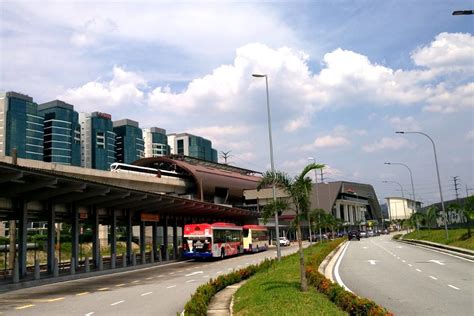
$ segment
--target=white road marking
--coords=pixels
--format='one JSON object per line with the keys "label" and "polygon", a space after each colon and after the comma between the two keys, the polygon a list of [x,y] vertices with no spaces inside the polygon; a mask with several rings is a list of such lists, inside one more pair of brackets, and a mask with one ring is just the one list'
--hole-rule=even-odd
{"label": "white road marking", "polygon": [[195,280],[187,280],[186,283],[190,283],[195,282]]}
{"label": "white road marking", "polygon": [[412,264],[408,264],[409,267],[412,267]]}
{"label": "white road marking", "polygon": [[17,310],[20,310],[28,308],[35,306],[34,304],[27,304],[29,305],[25,305],[18,307],[14,308]]}
{"label": "white road marking", "polygon": [[448,284],[448,286],[456,290],[461,290],[455,286],[454,286],[450,284]]}
{"label": "white road marking", "polygon": [[223,271],[220,271],[216,272],[216,274],[221,274],[222,272]]}
{"label": "white road marking", "polygon": [[400,260],[400,257],[398,257],[396,258]]}
{"label": "white road marking", "polygon": [[206,276],[202,276],[202,278],[209,278],[211,276],[208,275],[204,275]]}
{"label": "white road marking", "polygon": [[167,289],[173,288],[177,286],[175,285],[171,285],[173,286],[168,286]]}
{"label": "white road marking", "polygon": [[417,268],[416,267],[416,271],[421,272],[423,271],[419,269]]}
{"label": "white road marking", "polygon": [[132,281],[132,283],[137,283],[141,281],[139,280],[136,280]]}
{"label": "white road marking", "polygon": [[336,263],[334,272],[337,283],[350,292],[353,293],[343,282],[339,274],[339,267],[343,257],[348,247],[349,243],[347,243],[342,247],[344,248]]}
{"label": "white road marking", "polygon": [[437,280],[437,278],[433,276],[429,275],[431,276],[428,276],[434,280]]}
{"label": "white road marking", "polygon": [[159,278],[164,277],[164,275],[160,275],[158,276]]}
{"label": "white road marking", "polygon": [[150,277],[146,278],[146,280],[150,280],[154,278],[153,277]]}
{"label": "white road marking", "polygon": [[367,260],[367,262],[368,262],[372,265],[376,265],[376,262],[378,262],[378,260]]}
{"label": "white road marking", "polygon": [[364,246],[365,247],[361,247],[364,249],[368,249],[368,247]]}
{"label": "white road marking", "polygon": [[396,246],[396,248],[402,249],[404,247],[400,246]]}
{"label": "white road marking", "polygon": [[110,306],[114,306],[120,304],[124,302],[124,300],[120,300],[122,301],[113,302],[115,303],[110,304]]}
{"label": "white road marking", "polygon": [[405,261],[407,260],[402,260],[403,263],[407,262]]}
{"label": "white road marking", "polygon": [[94,312],[90,312],[86,314],[84,315],[86,316],[90,316],[94,314]]}
{"label": "white road marking", "polygon": [[144,296],[152,294],[154,292],[149,292],[141,294],[141,296]]}
{"label": "white road marking", "polygon": [[435,263],[439,265],[446,265],[443,263],[439,260],[428,260],[431,262]]}
{"label": "white road marking", "polygon": [[203,271],[198,271],[188,274],[184,275],[187,277],[192,276],[198,274],[203,274]]}
{"label": "white road marking", "polygon": [[171,275],[175,274],[175,272],[170,272],[169,275]]}
{"label": "white road marking", "polygon": [[180,270],[176,272],[181,273],[185,271],[183,270]]}

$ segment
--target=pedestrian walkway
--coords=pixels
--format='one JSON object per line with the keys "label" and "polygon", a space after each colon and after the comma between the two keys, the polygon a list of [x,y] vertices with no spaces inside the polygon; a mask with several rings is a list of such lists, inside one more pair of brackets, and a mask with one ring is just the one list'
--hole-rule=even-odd
{"label": "pedestrian walkway", "polygon": [[235,293],[247,280],[238,283],[227,287],[214,295],[208,307],[207,316],[225,316],[232,315],[233,297]]}

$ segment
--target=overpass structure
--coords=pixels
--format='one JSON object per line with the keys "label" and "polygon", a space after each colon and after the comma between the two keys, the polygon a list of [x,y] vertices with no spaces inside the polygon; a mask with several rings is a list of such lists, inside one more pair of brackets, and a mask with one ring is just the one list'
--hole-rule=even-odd
{"label": "overpass structure", "polygon": [[[182,161],[176,163],[187,172],[181,177],[153,177],[131,174],[121,174],[21,159],[13,161],[11,157],[0,157],[0,221],[17,221],[18,241],[17,262],[19,280],[28,278],[27,261],[28,222],[43,221],[47,222],[47,275],[57,275],[57,259],[55,253],[55,224],[66,223],[70,226],[71,238],[71,270],[84,265],[79,259],[79,243],[80,229],[83,225],[92,229],[92,264],[97,268],[101,268],[102,262],[100,251],[99,225],[107,225],[109,229],[110,257],[110,265],[113,269],[120,261],[122,266],[133,264],[135,260],[132,247],[133,227],[139,225],[139,253],[142,263],[171,259],[167,244],[172,243],[171,256],[176,259],[179,255],[178,227],[182,229],[185,223],[200,222],[231,221],[240,224],[257,222],[258,213],[227,204],[239,192],[234,187],[240,184],[249,188],[256,187],[258,177],[243,174],[235,170],[218,170],[217,166],[192,167],[193,163]],[[117,232],[119,227],[125,228],[126,253],[121,257],[117,252]],[[147,252],[145,233],[146,229],[151,230],[151,250]],[[215,178],[203,178],[202,174],[198,176],[198,168],[205,169]],[[210,202],[210,188],[215,181],[214,193],[219,197]],[[158,244],[158,227],[164,232],[161,248]],[[168,228],[173,230],[172,241],[168,240]],[[165,163],[172,164],[173,159],[165,159]]]}

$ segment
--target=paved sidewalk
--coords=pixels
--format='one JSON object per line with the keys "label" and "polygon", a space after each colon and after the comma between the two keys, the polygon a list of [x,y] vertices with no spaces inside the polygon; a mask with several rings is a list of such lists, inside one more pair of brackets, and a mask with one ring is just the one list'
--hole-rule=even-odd
{"label": "paved sidewalk", "polygon": [[247,280],[238,283],[227,287],[214,295],[208,307],[207,315],[212,316],[225,316],[232,315],[233,297],[235,293]]}

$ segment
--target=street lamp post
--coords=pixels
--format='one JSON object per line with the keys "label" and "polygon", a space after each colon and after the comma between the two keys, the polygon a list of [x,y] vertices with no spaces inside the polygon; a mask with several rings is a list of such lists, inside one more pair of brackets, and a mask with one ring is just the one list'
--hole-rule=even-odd
{"label": "street lamp post", "polygon": [[415,194],[413,178],[411,169],[406,164],[397,162],[386,162],[383,164],[392,165],[401,165],[407,168],[410,174],[411,183],[413,199],[414,201],[414,208],[415,212],[417,211],[417,207]]}
{"label": "street lamp post", "polygon": [[438,182],[439,190],[440,197],[442,210],[445,215],[445,220],[444,222],[446,239],[448,239],[449,238],[447,225],[448,215],[445,208],[444,203],[441,185],[439,170],[437,158],[436,148],[435,144],[433,140],[430,136],[425,133],[421,132],[414,132],[396,131],[397,134],[419,134],[423,135],[428,138],[431,142],[433,147],[434,156]]}
{"label": "street lamp post", "polygon": [[[268,78],[266,74],[252,74],[253,77],[260,78],[265,78],[266,88],[267,111],[268,123],[269,142],[270,148],[271,170],[274,175],[275,170],[274,166],[273,147],[272,141],[271,124],[270,106],[269,101]],[[281,254],[279,238],[279,229],[278,212],[279,211],[275,210],[275,230],[276,236],[277,258],[279,262],[281,259]],[[275,183],[272,184],[273,200],[275,207],[276,205],[276,190]]]}
{"label": "street lamp post", "polygon": [[[403,200],[405,199],[404,196],[404,191],[402,186],[399,182],[395,181],[381,181],[384,183],[394,183],[399,185],[401,190]],[[403,201],[403,206],[405,218],[405,220],[409,219],[407,217],[406,207],[405,206],[405,201]],[[408,225],[407,227],[407,233],[408,231]]]}
{"label": "street lamp post", "polygon": [[[315,184],[316,200],[318,212],[318,217],[319,235],[319,241],[321,244],[322,240],[322,236],[321,223],[321,215],[319,209],[319,200],[318,196],[317,179],[317,171],[318,170],[314,169],[315,180]],[[308,157],[308,160],[312,160],[314,164],[316,162],[314,157]]]}

